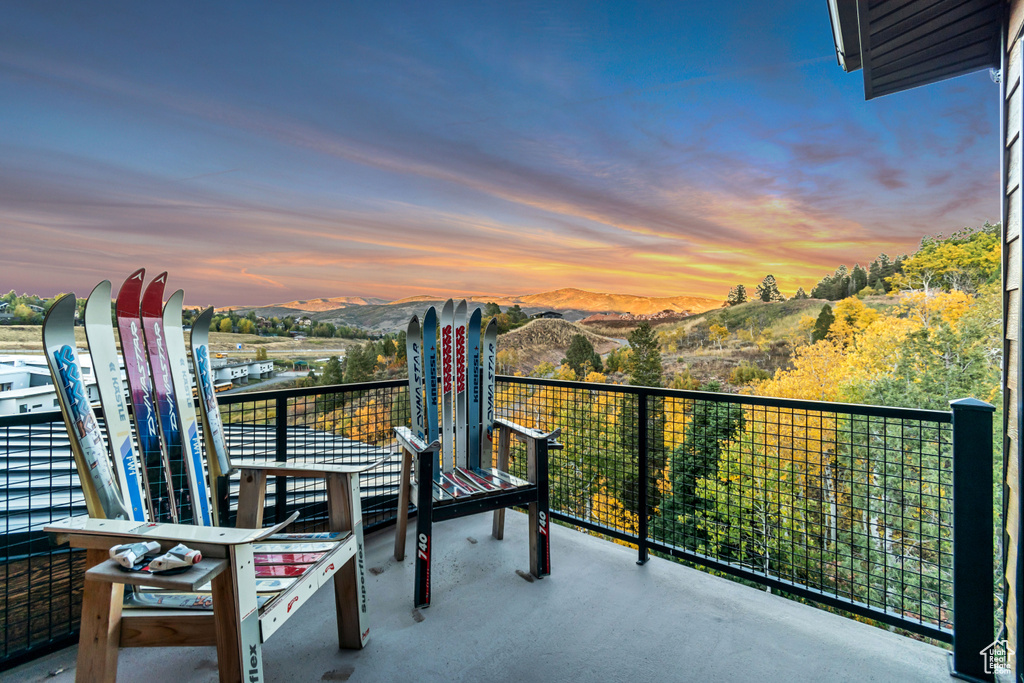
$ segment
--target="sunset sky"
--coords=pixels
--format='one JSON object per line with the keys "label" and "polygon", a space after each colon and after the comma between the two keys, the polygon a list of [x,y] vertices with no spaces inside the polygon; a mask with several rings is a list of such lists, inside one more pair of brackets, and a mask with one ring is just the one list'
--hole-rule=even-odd
{"label": "sunset sky", "polygon": [[772,272],[787,296],[838,266],[913,250],[923,236],[999,221],[998,88],[986,71],[865,103],[861,73],[845,74],[837,64],[825,0],[782,2],[475,2],[184,3],[5,2],[0,23],[0,289],[49,295],[65,290],[84,295],[102,278],[119,282],[136,267],[170,271],[168,286],[185,288],[187,304],[259,304],[323,296],[526,294],[564,287],[644,295],[694,294],[722,298],[736,282],[752,287]]}

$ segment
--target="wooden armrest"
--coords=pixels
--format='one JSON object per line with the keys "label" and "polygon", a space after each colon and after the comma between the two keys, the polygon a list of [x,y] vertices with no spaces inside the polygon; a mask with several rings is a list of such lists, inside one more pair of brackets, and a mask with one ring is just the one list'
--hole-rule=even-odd
{"label": "wooden armrest", "polygon": [[86,516],[68,518],[44,527],[44,531],[62,540],[72,536],[87,537],[109,537],[113,539],[111,545],[117,543],[117,539],[127,542],[146,540],[167,541],[177,543],[219,546],[232,546],[256,542],[282,530],[298,517],[298,512],[294,512],[288,519],[274,526],[261,529],[214,527],[161,523],[141,523],[137,521],[94,519]]}
{"label": "wooden armrest", "polygon": [[292,462],[284,463],[272,461],[250,461],[244,462],[234,461],[230,464],[235,471],[261,471],[273,476],[290,476],[300,478],[317,478],[332,474],[359,474],[378,467],[390,457],[390,455],[384,455],[368,465],[353,465],[337,463],[322,463]]}
{"label": "wooden armrest", "polygon": [[227,561],[222,559],[204,559],[183,573],[168,576],[143,572],[133,572],[123,571],[118,563],[111,558],[86,571],[86,580],[91,580],[151,587],[186,592],[195,592],[199,586],[207,583],[223,571],[227,566]]}
{"label": "wooden armrest", "polygon": [[561,432],[561,427],[546,433],[538,430],[522,426],[499,417],[495,421],[495,425],[509,429],[513,433],[525,438],[551,441],[555,443]]}
{"label": "wooden armrest", "polygon": [[394,429],[395,436],[402,448],[411,452],[417,454],[427,451],[440,449],[440,444],[438,440],[428,443],[414,435],[408,427],[401,426]]}

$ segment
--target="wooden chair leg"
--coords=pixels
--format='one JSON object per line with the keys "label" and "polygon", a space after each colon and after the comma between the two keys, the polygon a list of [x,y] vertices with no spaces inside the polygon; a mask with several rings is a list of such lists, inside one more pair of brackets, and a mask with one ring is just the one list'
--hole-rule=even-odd
{"label": "wooden chair leg", "polygon": [[233,546],[229,552],[229,567],[214,578],[212,584],[212,592],[219,674],[219,680],[223,683],[234,681],[263,681],[263,675],[259,616],[257,608],[252,545]]}
{"label": "wooden chair leg", "polygon": [[[511,439],[511,431],[506,428],[498,428],[498,448],[495,467],[500,471],[507,472],[509,463]],[[503,539],[505,512],[505,508],[501,508],[494,511],[492,525],[492,536],[499,541]]]}
{"label": "wooden chair leg", "polygon": [[356,540],[357,548],[355,556],[342,567],[333,577],[335,592],[339,647],[345,649],[362,649],[369,635],[366,594],[364,579],[365,561],[362,521],[355,503],[359,494],[359,475],[329,474],[327,478],[327,494],[330,531],[352,531]]}
{"label": "wooden chair leg", "polygon": [[260,529],[263,525],[264,505],[266,490],[267,475],[265,471],[259,470],[245,470],[240,477],[236,527],[241,528]]}
{"label": "wooden chair leg", "polygon": [[394,556],[397,561],[404,561],[408,519],[408,509],[410,501],[411,485],[412,455],[409,451],[403,449],[402,464],[401,463],[397,509],[397,514]]}
{"label": "wooden chair leg", "polygon": [[[79,645],[76,672],[76,682],[116,682],[124,585],[94,580],[86,580],[84,584]],[[87,551],[87,565],[94,566],[107,557],[106,551],[91,549]]]}

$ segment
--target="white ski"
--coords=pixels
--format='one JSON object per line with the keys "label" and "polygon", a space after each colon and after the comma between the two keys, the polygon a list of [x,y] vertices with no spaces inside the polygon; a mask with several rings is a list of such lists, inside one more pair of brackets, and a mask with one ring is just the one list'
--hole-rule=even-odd
{"label": "white ski", "polygon": [[421,336],[419,322],[417,316],[413,315],[407,328],[406,349],[409,378],[410,421],[412,431],[421,439],[425,439],[425,428],[423,390],[423,370],[421,350]]}
{"label": "white ski", "polygon": [[75,352],[74,325],[76,302],[74,294],[68,294],[56,301],[51,307],[43,323],[42,334],[47,360],[71,440],[72,450],[85,494],[90,501],[90,511],[101,511],[106,519],[131,519],[131,514],[126,508],[121,498],[95,416],[86,395],[79,363]]}
{"label": "white ski", "polygon": [[128,502],[133,520],[144,521],[152,518],[152,510],[145,495],[144,470],[139,463],[132,439],[132,426],[122,383],[112,321],[111,282],[104,280],[95,287],[87,300],[84,311],[85,329],[102,406],[109,447],[123,500]]}
{"label": "white ski", "polygon": [[185,462],[189,488],[192,496],[194,514],[198,517],[196,521],[204,526],[213,526],[210,499],[207,488],[205,470],[193,397],[191,376],[189,370],[182,328],[182,313],[183,291],[179,289],[170,296],[164,308],[162,317],[164,340],[174,393],[179,426],[182,436],[182,456]]}

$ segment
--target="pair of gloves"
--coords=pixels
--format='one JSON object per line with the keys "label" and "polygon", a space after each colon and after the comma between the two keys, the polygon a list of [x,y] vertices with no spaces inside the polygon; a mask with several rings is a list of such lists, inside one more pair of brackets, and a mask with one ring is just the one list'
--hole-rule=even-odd
{"label": "pair of gloves", "polygon": [[184,570],[199,562],[203,558],[198,550],[192,550],[183,544],[179,544],[160,556],[148,560],[148,567],[143,566],[147,564],[147,556],[153,556],[161,550],[158,542],[141,542],[115,546],[110,549],[110,557],[127,570],[140,570],[145,568],[154,573],[159,573],[177,570]]}

